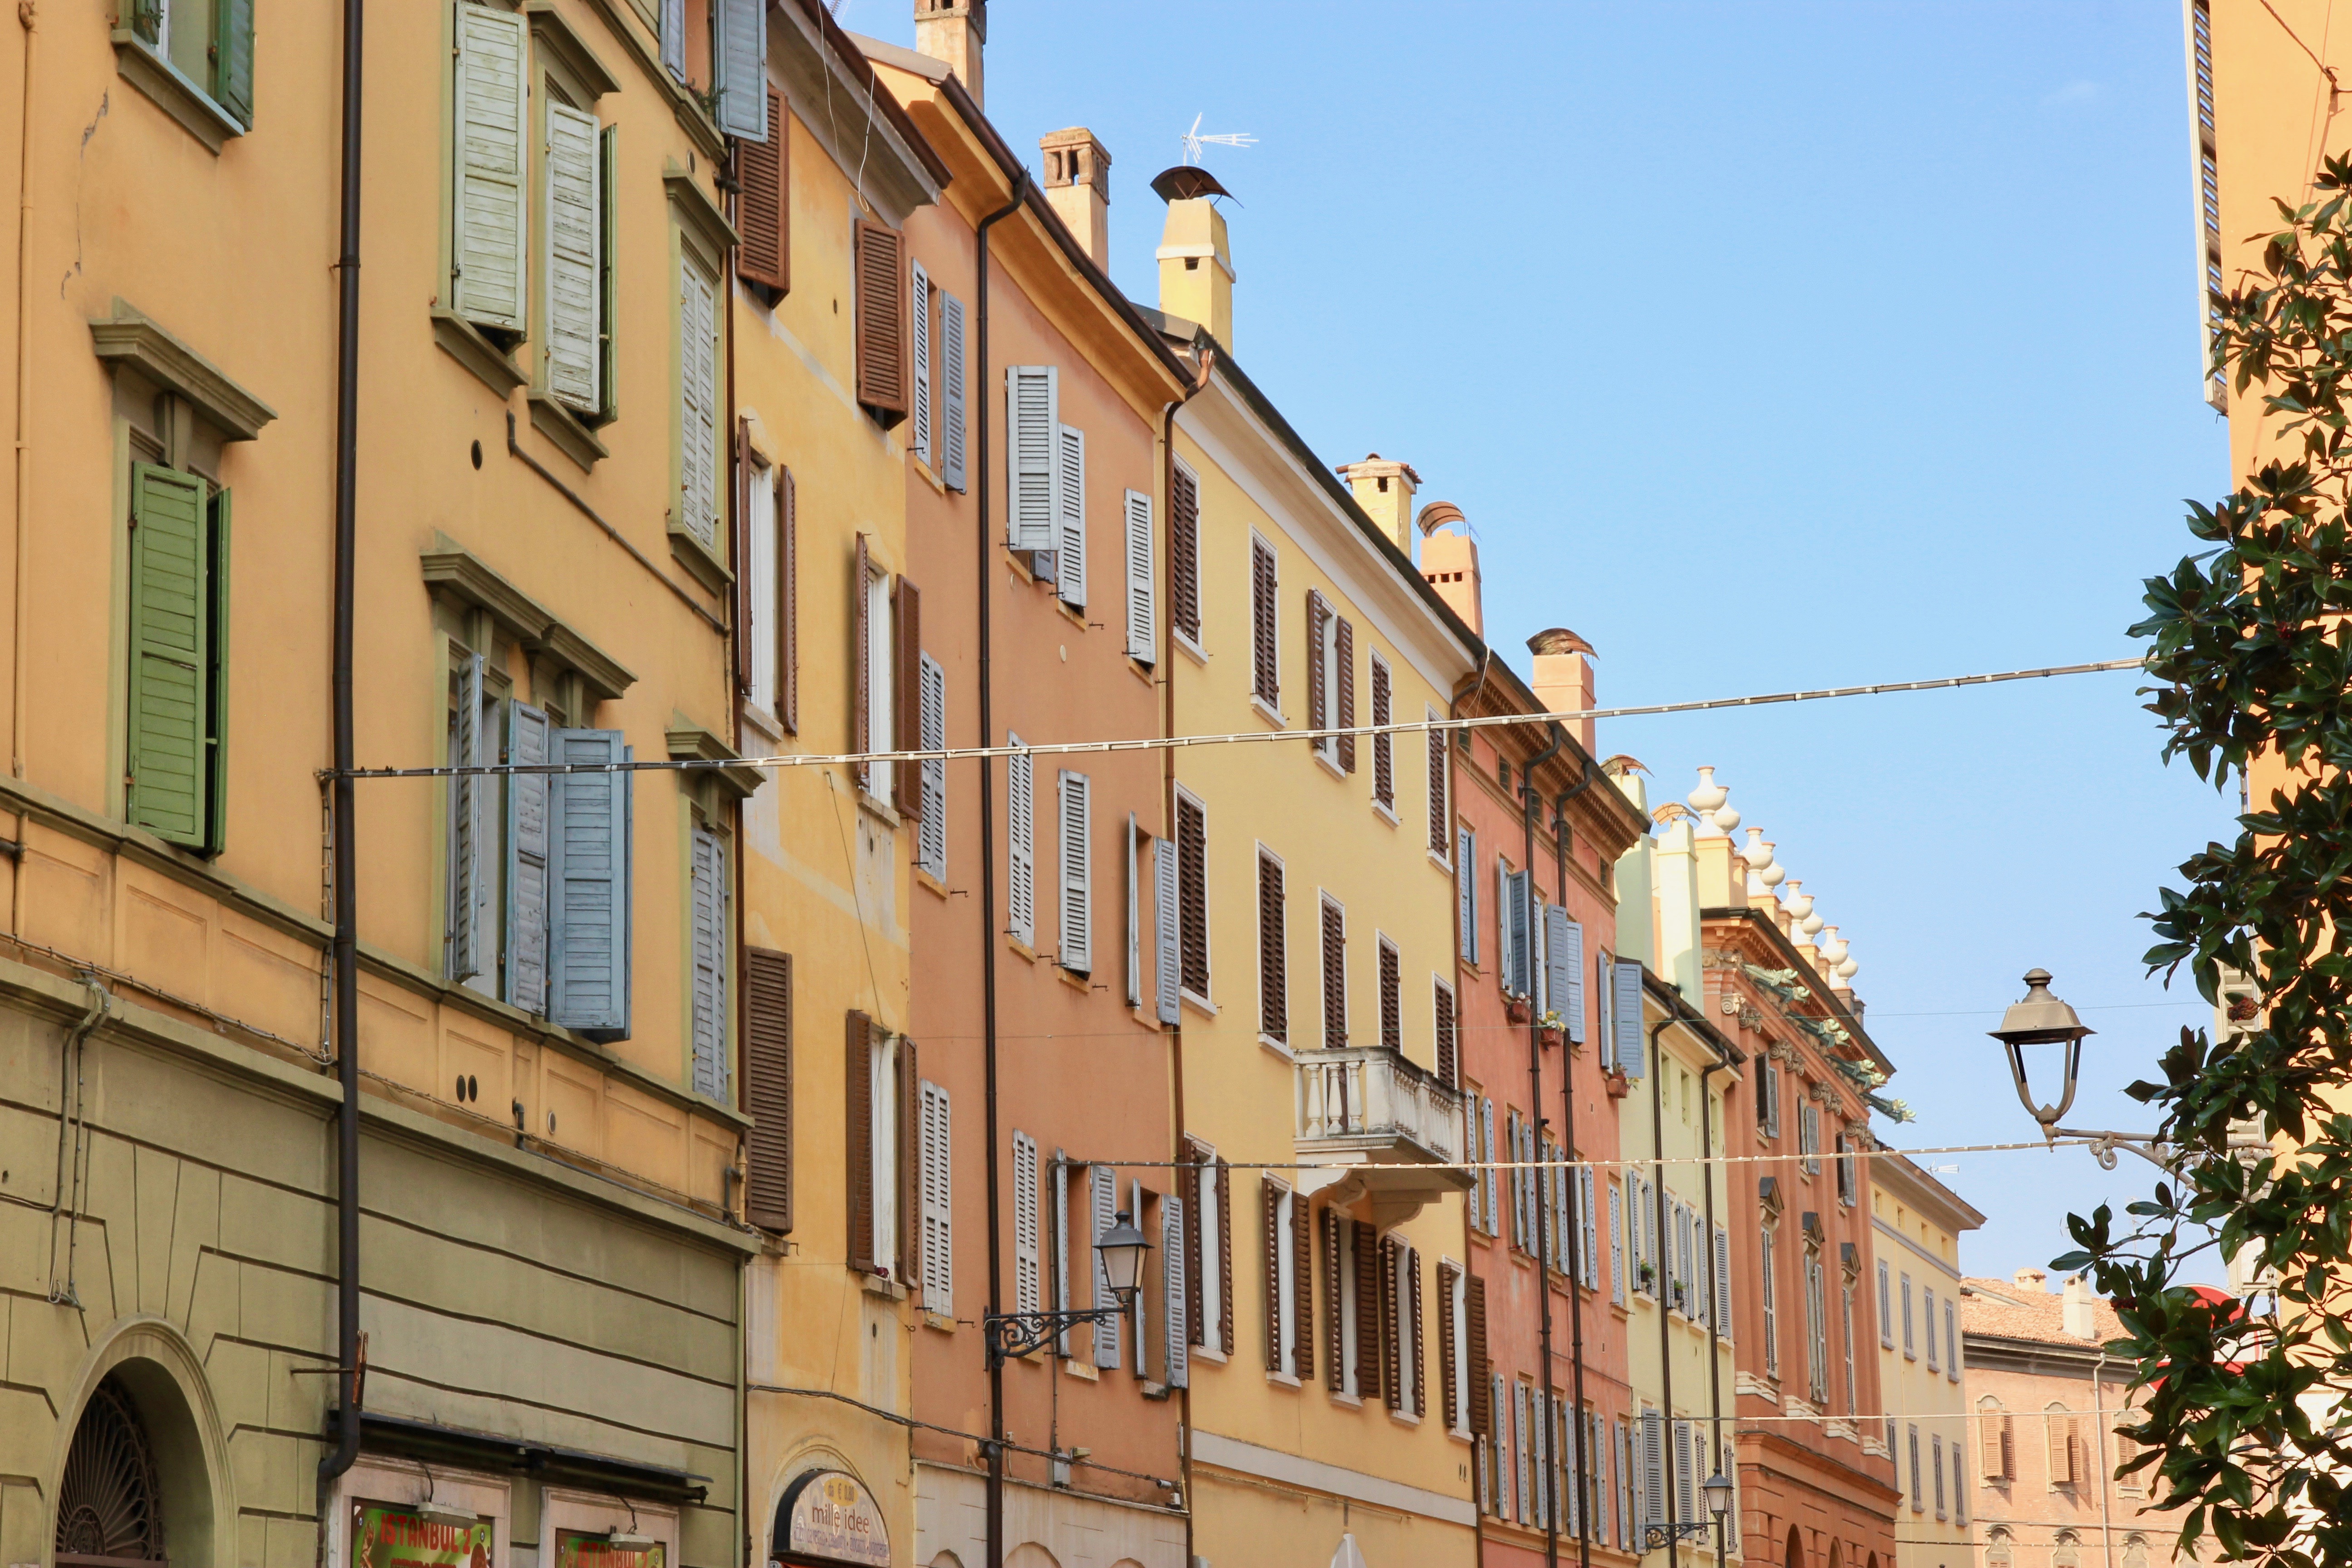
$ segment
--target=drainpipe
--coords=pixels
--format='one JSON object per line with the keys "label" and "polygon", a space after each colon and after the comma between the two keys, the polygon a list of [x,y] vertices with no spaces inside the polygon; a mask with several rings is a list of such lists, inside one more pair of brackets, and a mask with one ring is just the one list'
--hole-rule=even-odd
{"label": "drainpipe", "polygon": [[[1590,1568],[1593,1510],[1587,1495],[1591,1472],[1584,1407],[1584,1367],[1580,1280],[1572,1275],[1570,1292],[1572,1408],[1574,1415],[1573,1464],[1580,1493],[1579,1568]],[[1584,756],[1582,775],[1578,783],[1554,798],[1553,805],[1557,892],[1564,907],[1566,900],[1570,831],[1565,815],[1569,803],[1591,786],[1595,775],[1590,753]],[[1574,1131],[1573,1053],[1564,1051],[1562,1143],[1569,1164],[1573,1169],[1578,1154]],[[1573,1234],[1582,1236],[1578,1209],[1580,1184],[1572,1179],[1569,1186],[1569,1213]]]}
{"label": "drainpipe", "polygon": [[2094,1369],[2093,1387],[2095,1420],[2094,1441],[2095,1447],[2095,1462],[2100,1490],[2102,1555],[2105,1568],[2115,1568],[2110,1515],[2110,1476],[2105,1466],[2105,1437],[2106,1434],[2103,1412],[2104,1370],[2109,1354],[2103,1345]]}
{"label": "drainpipe", "polygon": [[334,1041],[341,1100],[337,1113],[338,1371],[341,1385],[334,1445],[319,1461],[321,1499],[358,1458],[362,1376],[360,1367],[359,1140],[359,1033],[357,1022],[353,660],[360,318],[360,230],[362,187],[362,29],[364,0],[343,0],[342,96],[340,219],[331,694],[334,931],[332,940]]}
{"label": "drainpipe", "polygon": [[[1720,1349],[1721,1324],[1717,1310],[1725,1296],[1714,1279],[1714,1253],[1708,1250],[1706,1274],[1717,1299],[1709,1304],[1709,1359],[1711,1468],[1721,1467]],[[1711,1250],[1715,1233],[1715,1205],[1713,1176],[1712,1122],[1707,1097],[1707,1081],[1714,1073],[1727,1069],[1728,1062],[1719,1057],[1700,1072],[1701,1097],[1703,1206],[1707,1228],[1705,1246]],[[1729,1524],[1719,1521],[1717,1528],[1717,1568],[1725,1568]]]}
{"label": "drainpipe", "polygon": [[[1679,1568],[1679,1543],[1671,1527],[1678,1522],[1675,1507],[1675,1445],[1672,1440],[1673,1408],[1669,1308],[1665,1258],[1654,1259],[1654,1285],[1658,1310],[1661,1370],[1662,1467],[1664,1474],[1664,1500],[1669,1531],[1666,1544],[1669,1568]],[[1657,1233],[1662,1255],[1671,1247],[1671,1226],[1667,1194],[1663,1181],[1663,1062],[1659,1040],[1664,1030],[1680,1021],[1679,1008],[1649,1030],[1651,1079],[1653,1086],[1653,1183]]]}
{"label": "drainpipe", "polygon": [[[993,743],[992,631],[993,541],[991,534],[990,413],[994,402],[989,390],[989,236],[994,225],[1021,209],[1030,182],[1025,168],[1014,174],[1007,204],[982,219],[976,229],[975,328],[980,386],[976,423],[977,582],[978,704],[981,745]],[[981,874],[980,904],[983,955],[982,978],[988,1251],[988,1311],[992,1316],[1002,1311],[1001,1190],[998,1125],[998,1050],[997,958],[1001,938],[995,927],[992,763],[983,759],[979,767]],[[1002,1365],[990,1367],[991,1430],[985,1505],[986,1568],[1003,1568],[1005,1429]]]}
{"label": "drainpipe", "polygon": [[[1540,936],[1536,919],[1536,885],[1531,866],[1535,856],[1536,808],[1539,798],[1534,785],[1535,775],[1566,745],[1565,731],[1553,721],[1549,742],[1522,765],[1520,772],[1525,849],[1522,862],[1526,890],[1523,901],[1530,971],[1527,974],[1530,1016],[1528,1038],[1531,1109],[1535,1117],[1534,1142],[1540,1159],[1547,1120],[1542,1112],[1541,1019],[1532,1006],[1535,977],[1533,953]],[[1548,1427],[1534,1447],[1548,1458],[1540,1485],[1549,1500],[1546,1510],[1546,1568],[1559,1568],[1559,1500],[1555,1481],[1558,1471],[1551,1377],[1553,1355],[1551,1289],[1549,1282],[1555,1241],[1550,1233],[1548,1194],[1542,1190],[1549,1174],[1539,1164],[1536,1173],[1538,1183],[1536,1204],[1538,1257],[1539,1334],[1542,1368],[1540,1384]],[[1577,1288],[1571,1277],[1570,1297]]]}
{"label": "drainpipe", "polygon": [[[26,572],[31,463],[29,413],[32,394],[31,298],[28,280],[34,204],[29,186],[35,165],[36,124],[33,87],[36,78],[38,39],[37,0],[19,0],[18,17],[25,34],[23,68],[19,195],[19,236],[17,274],[17,373],[15,456],[16,473],[14,605],[13,634],[12,775],[25,778],[24,752]],[[26,816],[20,811],[17,837],[23,842]]]}

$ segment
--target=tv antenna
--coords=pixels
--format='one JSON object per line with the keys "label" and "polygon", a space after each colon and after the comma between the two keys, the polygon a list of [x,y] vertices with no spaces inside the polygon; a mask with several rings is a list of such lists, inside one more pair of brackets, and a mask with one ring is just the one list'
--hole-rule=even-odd
{"label": "tv antenna", "polygon": [[1255,144],[1258,139],[1250,133],[1241,132],[1201,134],[1198,129],[1204,113],[1197,115],[1192,126],[1181,137],[1183,152],[1182,165],[1190,166],[1198,164],[1203,145],[1213,144],[1240,149]]}

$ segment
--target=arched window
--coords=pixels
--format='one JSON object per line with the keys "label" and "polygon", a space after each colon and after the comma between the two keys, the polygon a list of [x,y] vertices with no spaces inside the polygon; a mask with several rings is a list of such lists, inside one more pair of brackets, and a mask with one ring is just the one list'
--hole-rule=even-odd
{"label": "arched window", "polygon": [[1977,1426],[1980,1477],[1988,1482],[2001,1483],[2014,1479],[2014,1458],[2010,1417],[1996,1396],[1987,1394],[1977,1401]]}
{"label": "arched window", "polygon": [[1783,1568],[1806,1568],[1806,1558],[1801,1534],[1798,1526],[1791,1524],[1787,1539]]}
{"label": "arched window", "polygon": [[76,1568],[111,1560],[162,1561],[166,1553],[160,1487],[152,1443],[136,1408],[119,1381],[110,1374],[94,1392],[74,1433],[58,1493],[55,1551],[59,1568]]}
{"label": "arched window", "polygon": [[2147,1568],[2147,1545],[2146,1536],[2137,1532],[2133,1532],[2126,1537],[2122,1558],[2123,1568]]}
{"label": "arched window", "polygon": [[2076,1487],[2082,1480],[2074,1419],[2063,1403],[2053,1402],[2045,1407],[2044,1419],[2046,1464],[2049,1487]]}
{"label": "arched window", "polygon": [[1986,1561],[1988,1568],[2013,1568],[2014,1559],[2010,1531],[2002,1528],[1995,1527],[1988,1531]]}
{"label": "arched window", "polygon": [[2052,1555],[2052,1568],[2079,1568],[2079,1537],[2073,1531],[2060,1531],[2057,1534]]}

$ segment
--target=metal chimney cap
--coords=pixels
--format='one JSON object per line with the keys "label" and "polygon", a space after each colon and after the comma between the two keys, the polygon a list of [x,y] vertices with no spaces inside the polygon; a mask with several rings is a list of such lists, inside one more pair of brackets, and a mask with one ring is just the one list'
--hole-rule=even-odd
{"label": "metal chimney cap", "polygon": [[1228,196],[1232,194],[1206,169],[1194,165],[1179,164],[1163,171],[1150,183],[1151,190],[1167,202],[1193,199],[1204,196]]}
{"label": "metal chimney cap", "polygon": [[2074,1008],[2050,993],[2051,974],[2038,966],[2021,977],[2029,989],[2025,997],[2007,1009],[2000,1028],[1989,1032],[1990,1037],[2013,1046],[2077,1041],[2096,1032],[2083,1025]]}

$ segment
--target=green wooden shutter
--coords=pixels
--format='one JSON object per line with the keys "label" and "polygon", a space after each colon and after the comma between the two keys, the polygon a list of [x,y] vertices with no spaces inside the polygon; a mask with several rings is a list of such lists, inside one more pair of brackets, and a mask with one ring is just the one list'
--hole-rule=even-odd
{"label": "green wooden shutter", "polygon": [[225,850],[227,801],[228,678],[231,513],[231,492],[222,489],[212,497],[208,569],[210,579],[208,634],[205,662],[207,707],[206,742],[209,752],[205,851],[215,856]]}
{"label": "green wooden shutter", "polygon": [[253,124],[253,0],[214,0],[215,99],[248,131]]}
{"label": "green wooden shutter", "polygon": [[[551,775],[549,876],[551,893],[548,1017],[604,1042],[625,1038],[629,1034],[632,802],[631,774],[620,771]],[[553,737],[551,761],[575,764],[615,764],[630,759],[620,731],[557,730]]]}
{"label": "green wooden shutter", "polygon": [[145,464],[133,464],[132,483],[130,727],[128,755],[130,820],[173,843],[204,848],[207,836],[206,799],[211,770],[205,745],[211,608],[205,545],[204,480],[194,476]]}

